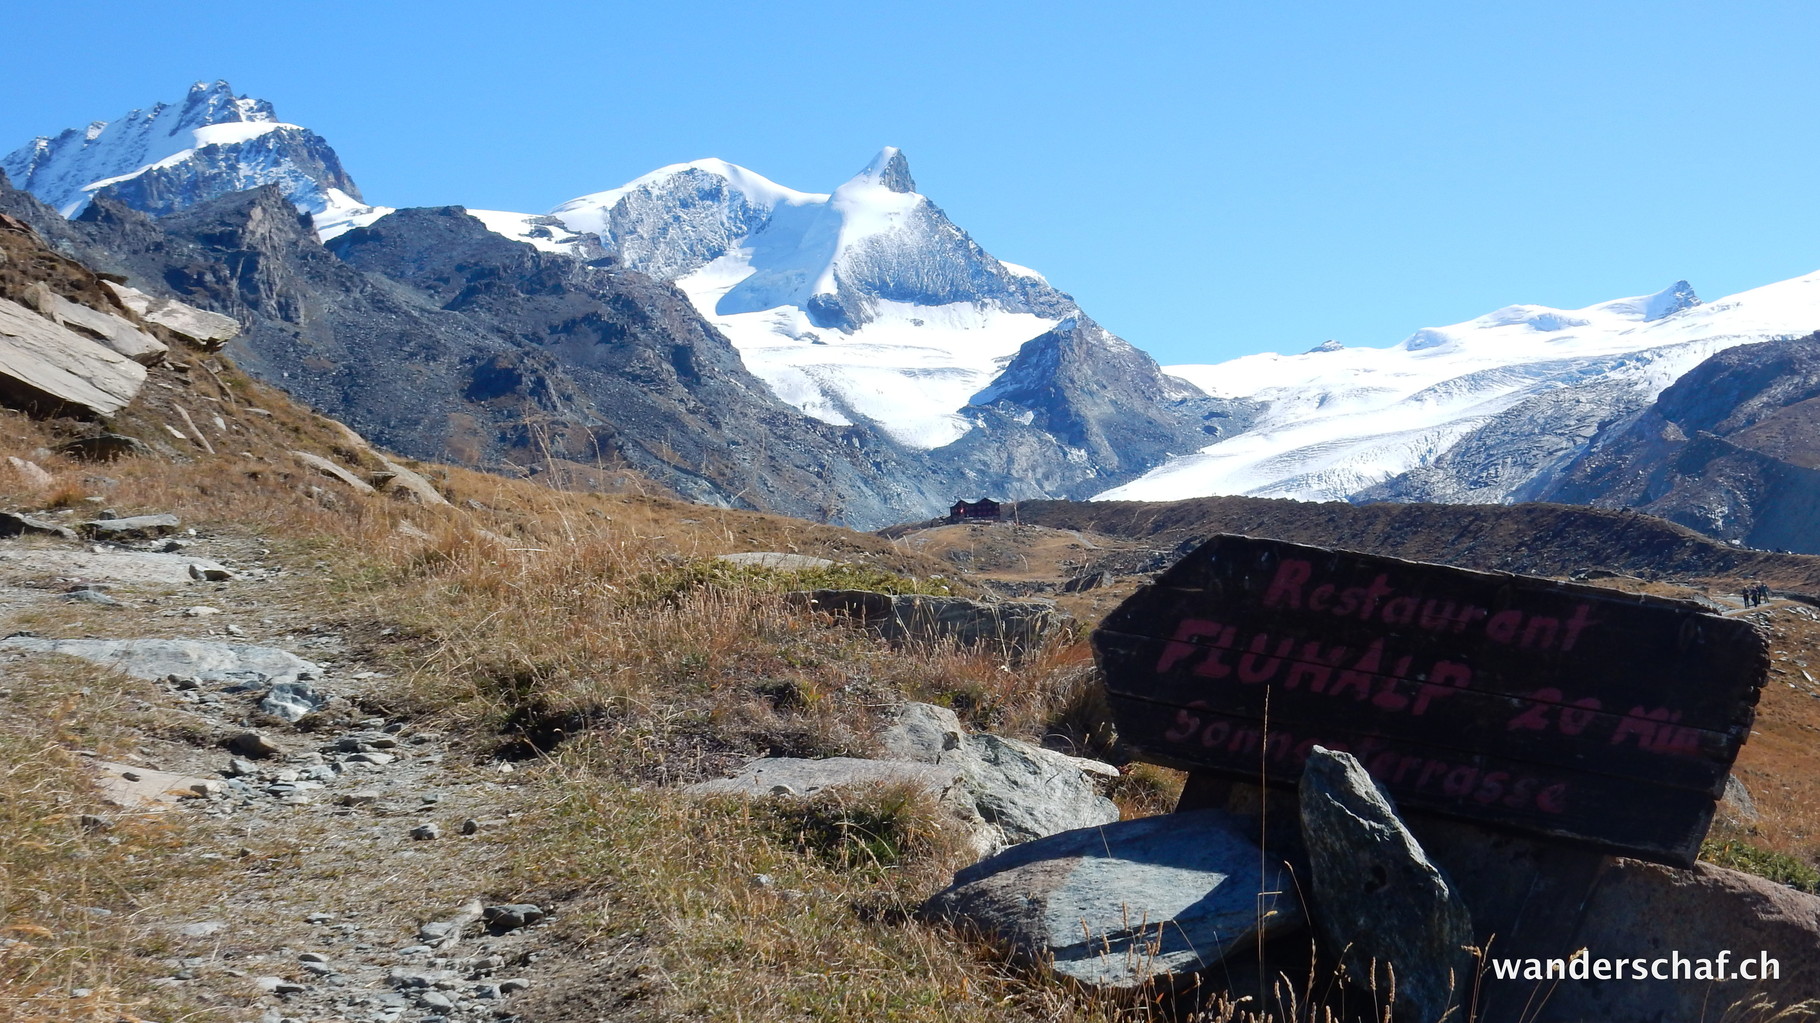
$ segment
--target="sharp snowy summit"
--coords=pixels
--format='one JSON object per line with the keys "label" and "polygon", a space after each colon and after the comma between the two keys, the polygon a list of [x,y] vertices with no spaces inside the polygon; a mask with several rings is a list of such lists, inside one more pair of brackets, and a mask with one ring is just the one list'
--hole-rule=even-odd
{"label": "sharp snowy summit", "polygon": [[[220,287],[213,301],[258,320],[241,343],[244,363],[340,409],[411,453],[491,465],[524,457],[518,438],[549,417],[570,423],[578,452],[626,460],[695,498],[783,506],[792,495],[824,516],[873,522],[934,511],[955,496],[1169,499],[1224,494],[1351,500],[1511,501],[1588,490],[1587,453],[1638,423],[1665,389],[1716,353],[1740,345],[1799,337],[1820,326],[1820,273],[1703,303],[1687,283],[1575,310],[1518,304],[1377,348],[1327,342],[1298,353],[1165,369],[1096,322],[1038,272],[995,258],[920,191],[905,154],[888,146],[830,192],[801,191],[720,159],[678,163],[534,213],[453,207],[428,213],[367,204],[325,140],[218,82],[197,84],[184,99],[31,141],[0,161],[7,177],[62,213],[114,231],[112,245],[133,248],[145,287],[172,287],[201,302],[215,285],[202,267],[158,268],[135,210],[209,248],[196,226],[264,216],[281,200],[312,216],[300,250],[259,254],[316,283],[273,305],[271,283],[254,295]],[[361,405],[391,363],[430,359],[410,339],[448,331],[439,396],[411,396],[413,413],[495,425],[476,443],[395,423],[409,371],[388,409]],[[376,297],[370,309],[308,288],[365,288],[375,278],[436,293],[433,263],[472,289],[426,299],[437,323],[400,334],[397,353],[373,350],[402,315]],[[687,459],[669,438],[705,405],[770,423],[753,454],[725,423]],[[662,313],[663,329],[639,334],[635,353],[621,317],[630,295]],[[620,387],[633,378],[663,392],[632,424]],[[499,287],[529,290],[478,315],[475,295]],[[332,387],[315,377],[358,356],[366,368]],[[451,246],[471,256],[448,267],[429,257]],[[867,492],[861,503],[827,498],[840,486]],[[814,465],[848,466],[816,483]],[[266,199],[228,201],[262,185]]]}
{"label": "sharp snowy summit", "polygon": [[133,207],[159,216],[212,198],[266,184],[277,184],[297,207],[326,221],[345,220],[366,210],[357,187],[325,140],[303,127],[279,121],[270,102],[235,95],[226,81],[194,84],[180,104],[161,104],[33,140],[0,160],[0,167],[17,187],[28,190],[67,216],[79,215],[98,193],[110,194]]}
{"label": "sharp snowy summit", "polygon": [[[420,274],[427,236],[468,247],[502,273],[534,274],[545,288],[563,265],[573,276],[559,287],[575,294],[660,294],[627,284],[606,286],[600,274],[636,275],[684,299],[700,322],[687,325],[666,305],[667,329],[694,339],[673,349],[674,387],[697,390],[704,367],[729,364],[709,349],[720,344],[764,398],[790,413],[799,453],[839,444],[862,478],[881,480],[877,502],[848,516],[909,518],[945,507],[956,496],[1088,497],[1242,426],[1250,405],[1211,399],[1096,323],[1036,271],[995,259],[919,190],[905,154],[888,146],[831,192],[796,191],[748,169],[714,159],[666,166],[620,186],[567,200],[542,213],[456,208],[457,220],[365,203],[327,142],[219,82],[195,86],[185,100],[31,142],[5,158],[5,174],[59,212],[123,232],[108,244],[144,247],[143,231],[122,209],[138,210],[210,249],[222,238],[259,238],[238,223],[245,216],[271,217],[266,200],[219,204],[254,186],[272,187],[304,213],[328,256],[415,289],[431,286]],[[588,397],[606,384],[582,383],[623,335],[610,331],[590,348],[576,340],[595,328],[591,313],[566,321],[538,351],[474,356],[475,366],[449,369],[453,404],[487,403],[487,416],[462,411],[463,422],[501,418],[504,388],[564,418],[632,463],[650,466],[652,451],[673,451],[674,424],[650,414],[633,430]],[[256,325],[243,339],[243,363],[278,379],[312,378],[337,361],[296,347],[331,318],[373,337],[353,304],[311,323]],[[737,502],[784,489],[775,479],[755,489],[722,469],[703,480],[700,457],[688,467],[658,458],[656,472],[682,493]],[[289,318],[328,308],[303,295],[273,306],[270,284],[257,294],[217,295],[218,303]],[[468,237],[463,223],[555,260],[528,263]],[[341,280],[306,253],[285,251],[260,258],[298,261],[295,280]],[[391,424],[401,441],[443,458],[453,440]],[[361,389],[353,383],[318,389],[315,400],[359,403]],[[188,296],[201,301],[206,271],[187,267],[169,279],[196,281]],[[473,316],[471,297],[455,296],[442,310]],[[504,449],[484,443],[465,448],[483,461]],[[852,507],[821,492],[812,508]],[[883,510],[887,491],[903,499],[894,513]],[[206,220],[216,235],[192,233]],[[370,408],[375,424],[392,413]]]}
{"label": "sharp snowy summit", "polygon": [[[713,159],[667,166],[620,187],[570,200],[551,210],[548,217],[576,235],[590,234],[627,265],[677,285],[739,349],[748,366],[787,403],[836,426],[872,422],[902,444],[927,451],[952,443],[975,425],[965,408],[1011,361],[1022,344],[1054,328],[1077,307],[1035,272],[996,260],[918,191],[903,153],[887,147],[856,175],[829,193],[797,192],[744,168]],[[551,244],[535,232],[549,225],[528,219],[526,231],[498,215],[489,219],[511,236]]]}

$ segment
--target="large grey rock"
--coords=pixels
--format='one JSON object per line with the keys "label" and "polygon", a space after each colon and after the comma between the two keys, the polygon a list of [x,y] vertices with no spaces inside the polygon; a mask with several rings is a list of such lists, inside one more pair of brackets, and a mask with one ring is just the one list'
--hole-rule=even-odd
{"label": "large grey rock", "polygon": [[128,640],[62,639],[16,636],[0,639],[0,650],[66,655],[101,664],[138,678],[159,679],[170,675],[191,676],[207,681],[265,685],[295,682],[322,674],[320,666],[279,649],[248,644],[174,639],[134,639]]}
{"label": "large grey rock", "polygon": [[1301,823],[1311,867],[1312,909],[1318,935],[1356,983],[1383,992],[1395,989],[1394,1017],[1410,1023],[1433,1023],[1468,990],[1473,963],[1465,949],[1474,940],[1469,912],[1452,885],[1430,861],[1386,798],[1354,756],[1316,746],[1310,755],[1300,783]]}
{"label": "large grey rock", "polygon": [[[1773,1014],[1734,1012],[1731,1007],[1763,997],[1784,1009],[1820,992],[1820,899],[1756,877],[1700,862],[1686,871],[1605,856],[1537,837],[1487,830],[1468,823],[1410,815],[1429,858],[1444,869],[1472,910],[1477,943],[1495,957],[1517,959],[1520,976],[1502,981],[1480,977],[1474,1023],[1677,1023],[1684,1020],[1769,1020]],[[1660,957],[1669,971],[1674,952],[1694,961],[1731,951],[1728,968],[1736,970],[1740,959],[1765,953],[1778,961],[1778,975],[1764,981],[1636,978],[1537,980],[1522,977],[1532,957],[1542,973],[1549,957],[1568,961],[1581,948],[1594,960],[1643,960],[1646,970]],[[1777,1017],[1790,1022],[1820,1017],[1820,1005],[1808,1013]]]}
{"label": "large grey rock", "polygon": [[55,323],[12,301],[0,299],[0,402],[49,414],[71,407],[93,415],[112,416],[134,398],[147,380],[145,367]]}
{"label": "large grey rock", "polygon": [[1207,810],[1133,820],[1066,832],[1026,843],[958,872],[951,887],[931,898],[923,908],[924,915],[953,919],[1008,942],[1017,959],[1097,987],[1127,988],[1202,971],[1258,940],[1285,935],[1306,925],[1287,866],[1265,856],[1224,811]]}
{"label": "large grey rock", "polygon": [[45,521],[20,513],[0,511],[0,537],[8,537],[24,535],[38,535],[49,536],[72,541],[77,539],[75,532],[67,527]]}
{"label": "large grey rock", "polygon": [[212,560],[179,554],[123,550],[86,551],[55,548],[21,550],[0,550],[0,566],[56,578],[71,578],[94,582],[107,581],[131,584],[186,584],[198,577],[210,580],[231,579],[231,572]]}
{"label": "large grey rock", "polygon": [[120,518],[91,520],[80,523],[78,527],[84,534],[94,539],[118,542],[122,541],[151,539],[168,535],[180,527],[180,521],[176,516],[168,514],[154,514]]}
{"label": "large grey rock", "polygon": [[961,774],[957,769],[925,764],[835,757],[826,759],[764,758],[751,761],[736,775],[689,785],[684,791],[700,795],[739,795],[757,797],[772,795],[808,796],[833,789],[907,784],[921,788],[940,800],[960,782]]}
{"label": "large grey rock", "polygon": [[371,494],[375,492],[375,487],[329,459],[307,452],[293,450],[292,455],[299,462],[321,474],[336,480],[361,494]]}
{"label": "large grey rock", "polygon": [[388,493],[404,496],[426,506],[448,506],[449,502],[427,478],[405,466],[374,452],[389,478],[383,487]]}
{"label": "large grey rock", "polygon": [[163,360],[169,351],[163,343],[123,318],[70,301],[41,283],[32,290],[31,300],[43,316],[80,334],[88,336],[115,352],[143,365],[153,365]]}
{"label": "large grey rock", "polygon": [[[1584,946],[1594,957],[1655,960],[1676,954],[1699,960],[1732,950],[1728,970],[1736,970],[1741,959],[1766,955],[1777,962],[1777,977],[1761,980],[1567,980],[1555,986],[1544,1011],[1533,1017],[1538,1023],[1562,1023],[1595,1019],[1605,1023],[1664,1023],[1723,1018],[1769,1019],[1770,1013],[1728,1015],[1731,1006],[1763,999],[1783,1009],[1820,995],[1820,898],[1756,877],[1701,862],[1686,871],[1619,858],[1606,872],[1587,903],[1578,935],[1562,956]],[[1813,1003],[1807,1013],[1776,1018],[1794,1020],[1820,1018],[1820,1003]]]}
{"label": "large grey rock", "polygon": [[952,643],[959,646],[992,649],[1011,659],[1027,653],[1052,634],[1068,626],[1073,620],[1052,604],[1041,601],[978,601],[965,598],[921,595],[894,595],[862,590],[816,590],[786,595],[791,602],[839,615],[857,624],[868,626],[892,643]]}
{"label": "large grey rock", "polygon": [[1097,790],[1093,777],[1117,778],[1117,769],[1101,762],[1066,755],[1021,741],[987,734],[967,734],[953,711],[927,704],[909,702],[880,738],[884,753],[890,757],[957,769],[975,810],[988,828],[993,849],[1070,830],[1118,821],[1118,807]]}
{"label": "large grey rock", "polygon": [[127,286],[110,281],[103,281],[126,306],[148,322],[155,323],[189,339],[205,350],[218,350],[240,333],[240,324],[231,317],[198,309],[173,299],[152,296]]}

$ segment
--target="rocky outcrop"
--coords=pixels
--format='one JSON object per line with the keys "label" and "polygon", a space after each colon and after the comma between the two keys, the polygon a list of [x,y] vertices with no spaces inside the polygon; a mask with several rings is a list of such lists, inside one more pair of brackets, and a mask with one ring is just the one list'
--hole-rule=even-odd
{"label": "rocky outcrop", "polygon": [[146,380],[145,367],[87,337],[75,333],[14,302],[0,298],[0,403],[46,415],[67,414],[108,417],[117,413],[137,395]]}
{"label": "rocky outcrop", "polygon": [[1312,919],[1330,955],[1342,964],[1353,983],[1374,992],[1396,992],[1392,1007],[1396,1020],[1419,1023],[1440,1019],[1449,1007],[1463,1001],[1474,966],[1465,950],[1473,941],[1470,913],[1451,884],[1430,861],[1383,794],[1354,756],[1315,747],[1307,760],[1299,790],[1302,831],[1311,864]]}
{"label": "rocky outcrop", "polygon": [[818,590],[787,593],[786,600],[871,629],[891,643],[950,643],[965,647],[996,649],[1009,658],[1023,657],[1074,620],[1047,601],[978,601],[965,598],[921,595],[895,595],[863,590]]}
{"label": "rocky outcrop", "polygon": [[240,324],[230,317],[196,308],[173,299],[149,295],[138,290],[113,281],[104,281],[106,285],[122,304],[149,322],[158,324],[182,336],[204,351],[219,350],[240,333]]}
{"label": "rocky outcrop", "polygon": [[1263,855],[1236,820],[1220,811],[1209,810],[1133,820],[1066,832],[1021,845],[956,873],[953,885],[929,900],[921,911],[926,917],[953,920],[1007,943],[1018,961],[1096,987],[1117,989],[1156,985],[1166,989],[1263,939],[1292,933],[1305,923],[1286,864]]}
{"label": "rocky outcrop", "polygon": [[1555,477],[1518,491],[1516,498],[1635,508],[1708,534],[1762,548],[1820,554],[1820,334],[1731,348],[1706,360],[1662,392],[1654,404],[1612,425]]}
{"label": "rocky outcrop", "polygon": [[90,337],[115,352],[143,365],[154,365],[163,360],[169,351],[165,344],[120,317],[76,303],[54,292],[46,285],[39,283],[30,291],[27,301],[44,317],[76,332]]}
{"label": "rocky outcrop", "polygon": [[1057,496],[1083,500],[1162,464],[1172,456],[1192,452],[1245,429],[1257,411],[1255,403],[1210,397],[1188,382],[1165,374],[1148,355],[1077,312],[1049,331],[1025,343],[993,383],[975,395],[961,414],[974,418],[979,428],[933,454],[979,482],[978,492],[995,491],[1014,499]]}
{"label": "rocky outcrop", "polygon": [[1097,791],[1093,778],[1118,777],[1117,769],[1099,762],[1072,757],[1016,740],[983,734],[968,734],[951,710],[913,702],[903,708],[897,721],[881,737],[882,759],[839,757],[816,759],[769,757],[750,761],[735,775],[694,784],[685,790],[696,795],[813,796],[823,792],[905,785],[920,789],[954,813],[971,834],[970,844],[977,855],[988,855],[1015,844],[1073,829],[1118,821],[1119,809]]}
{"label": "rocky outcrop", "polygon": [[927,704],[907,703],[880,739],[885,756],[956,770],[979,817],[992,832],[989,837],[995,849],[1072,829],[1110,823],[1119,819],[1118,806],[1099,792],[1094,779],[1118,778],[1119,770],[1103,762],[1069,756],[1022,741],[988,734],[968,734],[953,711]]}

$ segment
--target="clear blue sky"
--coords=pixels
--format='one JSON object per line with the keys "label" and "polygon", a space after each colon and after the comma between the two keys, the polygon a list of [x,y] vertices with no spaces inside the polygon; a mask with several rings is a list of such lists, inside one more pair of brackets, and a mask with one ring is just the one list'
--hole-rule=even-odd
{"label": "clear blue sky", "polygon": [[802,190],[830,190],[888,143],[905,149],[920,187],[995,256],[1039,268],[1101,322],[1166,362],[1208,362],[1261,350],[1299,351],[1328,339],[1375,346],[1518,301],[1570,307],[1659,289],[1686,277],[1705,299],[1820,269],[1820,135],[1820,5],[1797,3],[1071,3],[542,3],[120,3],[101,0],[72,7],[20,2],[8,10],[0,147],[181,95],[193,80],[223,78],[330,140],[371,202],[539,211],[670,163],[717,155]]}

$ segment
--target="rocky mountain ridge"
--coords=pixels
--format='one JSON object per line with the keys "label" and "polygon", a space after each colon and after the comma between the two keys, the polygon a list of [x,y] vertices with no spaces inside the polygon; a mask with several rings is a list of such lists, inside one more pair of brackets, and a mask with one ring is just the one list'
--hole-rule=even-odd
{"label": "rocky mountain ridge", "polygon": [[[325,146],[295,158],[214,143],[178,150],[135,172],[75,187],[89,199],[54,212],[13,195],[0,203],[91,263],[248,323],[233,352],[243,365],[403,452],[510,471],[559,467],[567,482],[586,483],[625,463],[689,498],[877,526],[933,513],[960,495],[1087,497],[1243,424],[1250,404],[1217,400],[1162,374],[1148,357],[1078,314],[1072,300],[1029,271],[996,261],[917,192],[904,156],[891,149],[831,195],[797,193],[717,160],[665,169],[628,186],[564,204],[552,217],[465,211],[407,211],[320,203],[352,188]],[[270,106],[217,85],[195,89],[183,109],[154,108],[118,122],[174,144],[227,123],[264,126],[241,146],[280,136]],[[95,168],[109,170],[162,150],[148,142],[106,162],[127,129],[32,144],[7,159],[51,195]],[[240,191],[269,170],[267,192]],[[274,197],[302,211],[307,223],[273,205]],[[292,179],[310,180],[317,192],[299,196]],[[211,171],[244,160],[239,177]]]}

